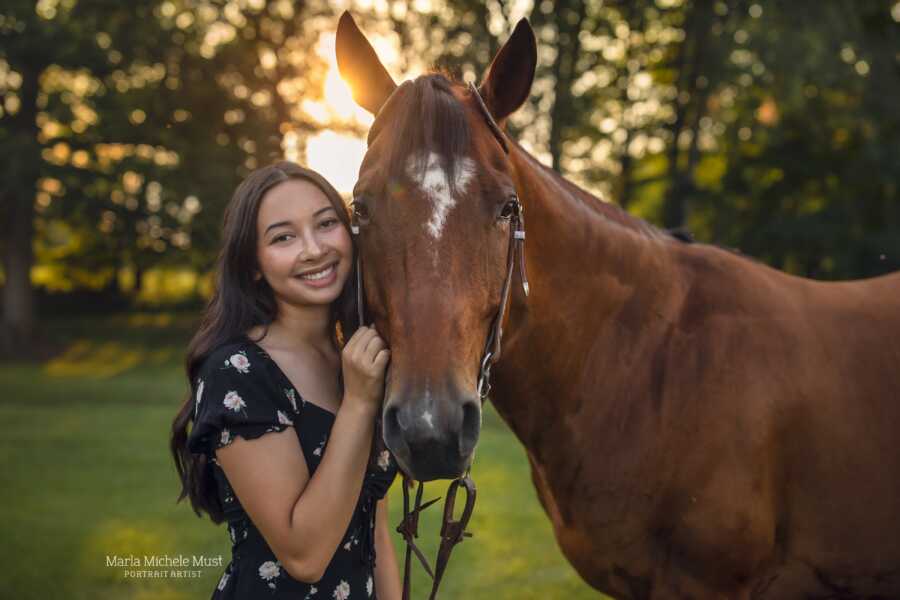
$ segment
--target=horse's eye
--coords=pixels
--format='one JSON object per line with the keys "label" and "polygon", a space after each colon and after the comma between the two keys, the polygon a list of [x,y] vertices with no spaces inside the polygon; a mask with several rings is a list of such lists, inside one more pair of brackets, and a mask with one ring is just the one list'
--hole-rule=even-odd
{"label": "horse's eye", "polygon": [[508,220],[513,218],[514,216],[518,215],[519,209],[519,202],[517,197],[513,196],[504,205],[501,210],[500,214],[500,218]]}
{"label": "horse's eye", "polygon": [[362,198],[353,201],[352,206],[353,215],[358,222],[363,223],[368,221],[370,217],[369,209]]}

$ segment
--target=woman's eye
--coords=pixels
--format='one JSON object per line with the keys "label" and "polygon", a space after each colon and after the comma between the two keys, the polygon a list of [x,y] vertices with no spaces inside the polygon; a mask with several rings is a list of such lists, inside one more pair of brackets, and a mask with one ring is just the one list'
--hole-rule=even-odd
{"label": "woman's eye", "polygon": [[278,243],[289,240],[289,239],[293,238],[293,235],[288,233],[284,233],[276,236],[272,239],[272,243]]}
{"label": "woman's eye", "polygon": [[330,228],[334,226],[338,223],[338,219],[334,218],[330,218],[322,221],[319,226],[324,229],[326,229]]}

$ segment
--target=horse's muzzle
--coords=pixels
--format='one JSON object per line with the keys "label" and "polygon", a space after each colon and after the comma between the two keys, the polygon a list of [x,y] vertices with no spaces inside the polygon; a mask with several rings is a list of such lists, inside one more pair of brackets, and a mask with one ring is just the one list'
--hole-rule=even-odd
{"label": "horse's muzzle", "polygon": [[383,418],[384,441],[395,457],[402,470],[416,480],[454,479],[463,474],[469,465],[479,436],[481,424],[481,406],[476,398],[427,398],[418,402],[408,398],[386,403]]}

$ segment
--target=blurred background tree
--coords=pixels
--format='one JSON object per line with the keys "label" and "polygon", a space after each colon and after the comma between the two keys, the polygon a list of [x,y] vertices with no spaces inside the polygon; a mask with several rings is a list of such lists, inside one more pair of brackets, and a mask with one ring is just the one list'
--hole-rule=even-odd
{"label": "blurred background tree", "polygon": [[51,291],[96,290],[93,300],[124,307],[128,298],[139,297],[146,270],[174,264],[201,273],[208,270],[215,254],[222,208],[242,176],[255,167],[285,156],[297,158],[310,134],[324,128],[361,134],[360,126],[321,110],[310,115],[309,104],[321,99],[327,62],[315,49],[322,32],[333,29],[333,14],[328,2],[257,1],[213,2],[139,0],[127,3],[110,0],[16,0],[0,8],[0,94],[0,153],[5,169],[2,186],[3,340],[7,350],[26,347],[34,337],[35,301],[32,286]]}
{"label": "blurred background tree", "polygon": [[770,0],[668,0],[544,1],[393,0],[341,2],[274,0],[8,0],[0,10],[0,251],[3,257],[2,339],[7,353],[34,345],[39,311],[122,308],[158,299],[161,285],[174,297],[197,301],[209,290],[203,285],[216,251],[222,209],[235,186],[249,170],[282,157],[308,162],[349,190],[371,118],[352,106],[333,69],[333,37],[338,13],[351,8],[398,81],[437,66],[466,81],[476,81],[519,17],[529,17],[539,38],[539,69],[530,102],[511,121],[512,132],[539,158],[583,186],[657,224],[690,231],[698,240],[732,247],[792,273],[828,279],[871,276],[900,268],[900,102],[900,1],[886,0],[781,3]]}

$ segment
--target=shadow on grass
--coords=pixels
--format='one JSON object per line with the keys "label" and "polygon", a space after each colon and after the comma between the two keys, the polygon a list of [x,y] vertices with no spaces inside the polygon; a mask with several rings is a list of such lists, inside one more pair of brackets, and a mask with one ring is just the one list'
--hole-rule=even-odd
{"label": "shadow on grass", "polygon": [[157,365],[165,364],[171,360],[175,352],[175,348],[165,348],[154,350],[132,347],[116,342],[98,342],[82,338],[69,345],[62,355],[45,363],[43,370],[45,374],[54,377],[71,377],[88,376],[102,379],[118,375],[141,365]]}
{"label": "shadow on grass", "polygon": [[196,315],[165,313],[132,313],[103,317],[70,318],[47,322],[46,327],[61,350],[60,354],[42,364],[42,374],[51,377],[82,377],[105,379],[119,375],[140,367],[178,366],[184,355],[188,341],[196,325]]}

